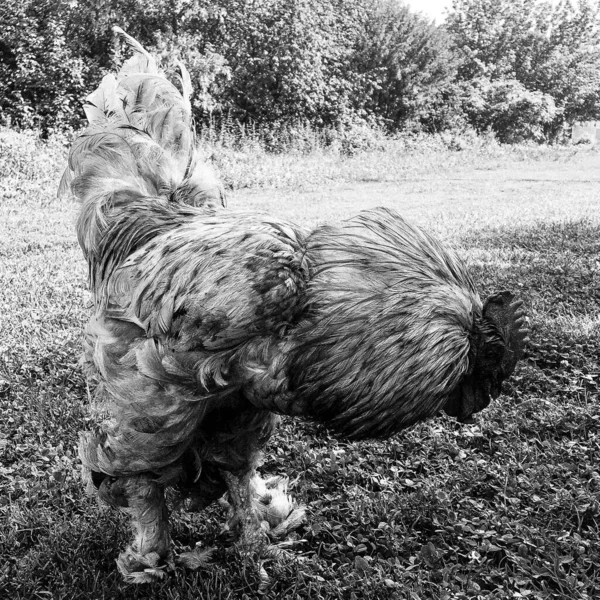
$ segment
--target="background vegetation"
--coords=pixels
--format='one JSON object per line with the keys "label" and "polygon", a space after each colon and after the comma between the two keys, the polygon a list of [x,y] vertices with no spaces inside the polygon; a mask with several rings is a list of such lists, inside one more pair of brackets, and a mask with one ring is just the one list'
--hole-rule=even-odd
{"label": "background vegetation", "polygon": [[390,133],[404,130],[434,132],[470,129],[493,132],[503,142],[558,140],[573,121],[600,119],[600,20],[597,0],[454,0],[446,23],[439,28],[398,0],[4,0],[0,8],[0,123],[21,128],[38,127],[44,135],[82,125],[81,102],[105,72],[121,62],[123,52],[111,34],[111,25],[118,24],[151,50],[162,55],[165,65],[180,57],[190,68],[197,93],[194,108],[199,126],[221,126],[225,120],[258,128],[264,132],[309,125],[316,130],[377,126]]}
{"label": "background vegetation", "polygon": [[[520,144],[559,140],[574,120],[600,118],[599,18],[597,1],[455,0],[446,25],[437,28],[399,2],[388,0],[4,0],[0,5],[0,437],[0,597],[20,599],[163,600],[277,598],[412,600],[488,599],[591,600],[600,597],[600,293],[599,152],[595,147]],[[227,184],[231,205],[272,212],[310,226],[384,203],[434,232],[466,258],[483,295],[503,287],[520,292],[532,321],[532,339],[526,358],[505,388],[505,394],[467,427],[441,416],[381,443],[345,443],[310,424],[288,420],[268,448],[264,474],[289,473],[295,498],[308,505],[309,521],[294,540],[295,561],[265,564],[272,582],[262,589],[257,569],[225,551],[219,532],[225,516],[219,505],[197,515],[175,512],[172,533],[177,552],[199,542],[219,548],[213,568],[197,573],[178,568],[166,582],[136,587],[123,584],[113,561],[128,539],[127,520],[84,494],[76,450],[78,433],[89,426],[88,391],[79,366],[81,332],[90,305],[85,266],[73,232],[76,204],[54,196],[66,159],[68,134],[82,126],[81,102],[106,72],[121,63],[125,50],[112,38],[111,25],[120,25],[169,63],[179,57],[189,66],[196,89],[194,106],[202,150]]]}

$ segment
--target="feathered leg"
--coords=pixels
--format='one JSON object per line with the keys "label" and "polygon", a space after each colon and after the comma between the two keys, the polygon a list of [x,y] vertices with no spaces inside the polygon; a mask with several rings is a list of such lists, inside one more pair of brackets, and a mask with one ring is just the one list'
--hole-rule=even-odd
{"label": "feathered leg", "polygon": [[[287,494],[287,477],[274,477],[263,481],[256,472],[256,468],[261,462],[262,450],[279,421],[278,417],[267,411],[257,411],[253,406],[244,411],[237,408],[229,411],[221,408],[206,416],[197,438],[202,441],[193,449],[198,460],[186,460],[187,464],[202,463],[202,470],[188,490],[194,509],[201,509],[228,490],[231,515],[227,526],[237,541],[237,545],[244,555],[258,558],[277,555],[278,549],[269,542],[281,539],[304,521],[304,509],[295,506]],[[193,568],[206,565],[206,550],[197,549],[179,557],[186,566]]]}
{"label": "feathered leg", "polygon": [[164,577],[165,570],[171,566],[170,538],[168,530],[168,514],[162,487],[148,475],[139,475],[131,477],[105,478],[99,488],[99,496],[112,506],[118,507],[131,515],[134,534],[134,540],[119,556],[117,563],[119,570],[128,582],[143,583]]}
{"label": "feathered leg", "polygon": [[264,528],[262,528],[258,513],[255,509],[251,483],[255,473],[254,469],[235,472],[221,471],[227,486],[233,511],[233,515],[229,522],[229,526],[237,538],[239,547],[243,554],[257,558],[263,554],[268,544],[268,539]]}
{"label": "feathered leg", "polygon": [[244,554],[256,557],[280,557],[282,553],[279,547],[270,543],[282,538],[305,522],[305,511],[303,507],[298,507],[287,494],[287,477],[274,477],[263,481],[254,469],[238,472],[222,472],[228,488],[230,501],[233,509],[233,514],[228,525],[238,539],[238,545]]}
{"label": "feathered leg", "polygon": [[306,519],[305,508],[297,505],[287,492],[289,477],[276,476],[264,480],[255,472],[251,484],[254,502],[254,508],[258,512],[260,520],[268,524],[268,537],[273,542],[281,539],[304,523]]}

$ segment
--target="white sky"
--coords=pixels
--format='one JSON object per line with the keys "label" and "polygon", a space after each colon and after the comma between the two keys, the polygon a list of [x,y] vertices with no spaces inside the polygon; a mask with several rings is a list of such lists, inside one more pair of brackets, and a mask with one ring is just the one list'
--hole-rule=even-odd
{"label": "white sky", "polygon": [[435,19],[437,24],[439,24],[443,21],[445,14],[443,9],[450,8],[452,0],[404,0],[415,12],[421,12],[431,19]]}

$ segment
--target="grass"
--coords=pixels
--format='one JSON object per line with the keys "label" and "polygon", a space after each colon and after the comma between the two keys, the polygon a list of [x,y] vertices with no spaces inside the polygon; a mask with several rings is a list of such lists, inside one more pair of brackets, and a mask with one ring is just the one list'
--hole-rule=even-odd
{"label": "grass", "polygon": [[[263,473],[289,473],[295,497],[309,506],[309,524],[298,532],[297,561],[267,565],[272,583],[264,598],[387,599],[533,598],[591,599],[600,597],[600,402],[600,216],[597,197],[600,156],[593,149],[473,146],[457,153],[436,140],[410,144],[400,141],[381,149],[348,157],[318,148],[310,154],[269,155],[256,148],[213,147],[213,156],[230,187],[230,203],[286,215],[309,226],[325,220],[338,220],[368,206],[386,203],[437,233],[465,257],[485,294],[504,287],[519,290],[531,316],[532,340],[524,361],[506,387],[506,393],[478,417],[475,425],[460,425],[444,416],[421,424],[385,442],[352,443],[336,440],[316,425],[288,420],[269,446]],[[66,150],[59,140],[42,146],[33,137],[2,130],[0,138],[0,441],[0,596],[23,599],[257,598],[260,584],[256,570],[221,551],[212,569],[197,573],[178,569],[166,582],[136,587],[122,584],[113,560],[128,538],[126,519],[83,494],[76,451],[78,433],[88,426],[88,391],[77,364],[81,331],[90,303],[83,260],[72,231],[77,206],[54,197]],[[175,513],[172,534],[178,551],[197,542],[218,545],[224,515],[218,506],[199,514]]]}

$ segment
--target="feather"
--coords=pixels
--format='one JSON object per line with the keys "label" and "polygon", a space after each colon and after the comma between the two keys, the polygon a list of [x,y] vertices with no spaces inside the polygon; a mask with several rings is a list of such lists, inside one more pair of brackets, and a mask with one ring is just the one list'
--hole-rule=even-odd
{"label": "feather", "polygon": [[128,75],[138,73],[159,73],[156,61],[153,56],[148,53],[136,40],[125,32],[119,26],[113,26],[113,32],[124,40],[134,52],[134,56],[127,61],[121,69],[120,74],[122,77]]}
{"label": "feather", "polygon": [[182,94],[184,101],[188,102],[191,98],[193,93],[193,89],[189,72],[183,63],[179,61],[175,61],[180,71],[179,81],[180,81],[182,89]]}
{"label": "feather", "polygon": [[[184,66],[179,64],[180,92],[159,69],[156,60],[120,28],[114,28],[134,52],[116,75],[106,76],[86,102],[87,129],[73,144],[58,193],[70,190],[81,202],[76,232],[89,267],[95,309],[86,329],[84,346],[86,370],[98,384],[98,414],[105,419],[80,441],[80,457],[103,498],[132,512],[136,537],[117,562],[128,580],[143,581],[170,557],[162,486],[171,485],[203,507],[228,489],[237,526],[250,541],[263,539],[255,527],[252,487],[260,453],[278,423],[275,413],[312,418],[347,437],[385,437],[443,410],[464,420],[485,407],[515,367],[526,341],[526,320],[522,306],[507,291],[490,297],[483,306],[464,261],[433,237],[386,207],[363,212],[338,226],[322,225],[309,232],[282,218],[226,209],[221,185],[213,170],[198,157],[191,117],[191,80]],[[286,531],[292,522],[277,512],[277,501],[291,514],[301,515],[282,495],[271,494],[271,504],[264,507],[273,532]]]}
{"label": "feather", "polygon": [[123,111],[121,103],[118,101],[117,90],[117,82],[116,77],[112,74],[108,74],[104,76],[100,85],[94,92],[87,97],[84,106],[84,111],[87,119],[90,124],[104,121],[113,116],[121,115]]}

